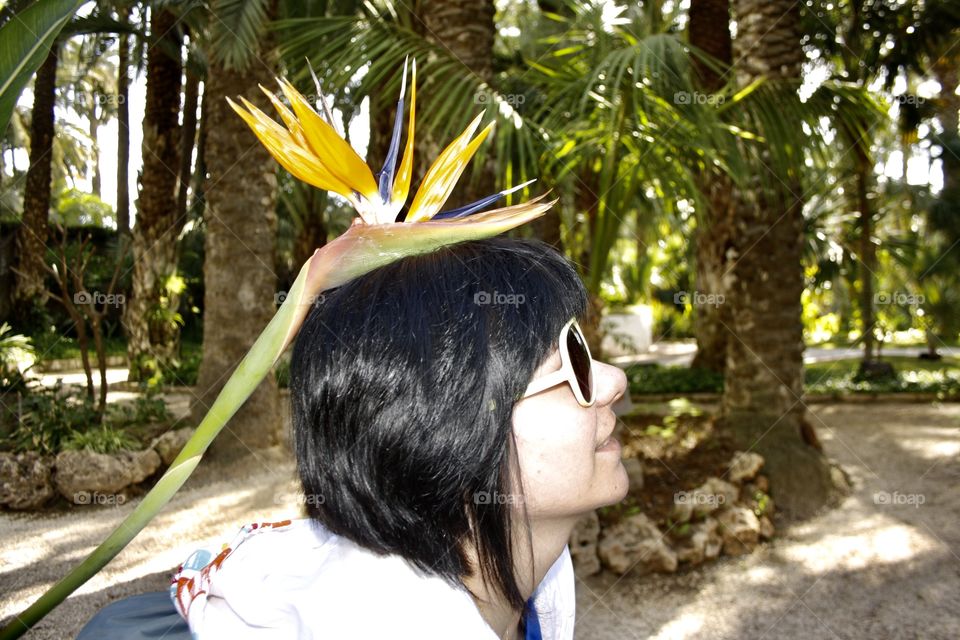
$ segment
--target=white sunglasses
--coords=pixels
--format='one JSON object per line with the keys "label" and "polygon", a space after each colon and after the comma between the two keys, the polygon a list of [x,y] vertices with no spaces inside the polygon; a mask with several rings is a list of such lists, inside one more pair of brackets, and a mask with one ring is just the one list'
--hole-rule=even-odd
{"label": "white sunglasses", "polygon": [[592,367],[592,358],[585,338],[575,318],[571,318],[559,332],[559,350],[562,364],[560,369],[532,381],[522,397],[522,399],[564,383],[569,384],[579,404],[585,407],[591,406],[595,399],[594,377]]}

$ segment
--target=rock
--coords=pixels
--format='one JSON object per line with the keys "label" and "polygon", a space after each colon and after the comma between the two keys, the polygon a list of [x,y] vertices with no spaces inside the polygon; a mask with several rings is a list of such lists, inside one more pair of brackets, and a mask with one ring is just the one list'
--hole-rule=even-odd
{"label": "rock", "polygon": [[127,484],[136,484],[143,481],[150,476],[160,467],[161,459],[157,452],[152,449],[148,449],[140,451],[122,451],[116,454],[126,467],[129,473],[130,482]]}
{"label": "rock", "polygon": [[754,452],[736,452],[731,460],[729,467],[729,477],[731,482],[736,483],[741,483],[755,478],[764,464],[764,458],[760,455]]}
{"label": "rock", "polygon": [[735,503],[739,495],[739,490],[735,485],[715,477],[710,477],[703,485],[686,494],[686,500],[692,501],[693,516],[702,517],[708,515],[721,508]]}
{"label": "rock", "polygon": [[675,572],[678,563],[676,554],[667,543],[665,538],[653,521],[643,514],[635,514],[612,526],[603,530],[598,547],[598,554],[603,565],[616,573],[621,575],[632,570],[643,574],[653,572]]}
{"label": "rock", "polygon": [[715,558],[720,555],[723,545],[723,540],[720,534],[718,522],[714,518],[708,517],[701,522],[690,525],[690,533],[675,546],[678,561],[696,565],[701,563],[705,560]]}
{"label": "rock", "polygon": [[733,505],[721,509],[716,515],[723,541],[723,551],[728,555],[741,555],[751,552],[756,546],[758,542],[760,529],[760,522],[754,513],[748,508],[741,506]]}
{"label": "rock", "polygon": [[50,459],[45,458],[34,452],[19,453],[0,453],[0,505],[19,510],[36,509],[41,507],[55,495],[51,470],[52,463]]}
{"label": "rock", "polygon": [[637,458],[629,458],[622,461],[627,473],[629,480],[630,491],[643,489],[644,483],[644,467],[642,461]]}
{"label": "rock", "polygon": [[830,474],[833,485],[839,489],[842,495],[847,495],[851,493],[853,488],[851,480],[848,474],[837,464],[830,464]]}
{"label": "rock", "polygon": [[760,527],[759,532],[760,537],[768,540],[773,538],[775,534],[775,529],[771,519],[764,515],[759,518]]}
{"label": "rock", "polygon": [[192,435],[195,430],[189,427],[169,431],[162,434],[153,440],[150,447],[157,452],[165,466],[169,466]]}
{"label": "rock", "polygon": [[132,484],[140,482],[154,473],[161,463],[160,456],[152,448],[141,451],[124,451],[117,454],[101,454],[87,450],[71,451],[62,451],[56,458],[55,483],[58,491],[66,498],[76,504],[85,504],[97,501],[90,498],[90,494],[109,496]]}
{"label": "rock", "polygon": [[693,492],[681,492],[674,494],[674,504],[669,516],[670,520],[675,523],[685,523],[689,521],[693,514],[693,509],[694,501],[691,497]]}
{"label": "rock", "polygon": [[579,577],[589,576],[600,572],[601,566],[597,550],[597,543],[600,532],[600,523],[596,512],[592,512],[578,522],[573,531],[569,543],[569,547],[574,566],[575,574]]}

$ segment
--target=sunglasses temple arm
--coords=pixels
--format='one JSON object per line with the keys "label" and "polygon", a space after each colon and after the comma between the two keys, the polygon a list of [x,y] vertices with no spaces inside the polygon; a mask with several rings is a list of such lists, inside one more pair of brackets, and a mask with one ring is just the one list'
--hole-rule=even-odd
{"label": "sunglasses temple arm", "polygon": [[527,389],[523,397],[525,398],[565,382],[568,380],[569,374],[566,367],[562,369],[542,377],[534,381]]}

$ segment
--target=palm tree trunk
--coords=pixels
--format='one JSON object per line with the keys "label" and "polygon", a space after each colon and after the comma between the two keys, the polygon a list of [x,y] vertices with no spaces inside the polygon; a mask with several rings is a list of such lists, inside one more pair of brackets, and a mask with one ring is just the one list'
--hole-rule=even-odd
{"label": "palm tree trunk", "polygon": [[102,115],[98,112],[96,102],[94,102],[89,113],[89,134],[92,144],[91,150],[92,158],[92,166],[91,189],[93,194],[99,198],[101,197],[101,179],[100,158],[98,138],[98,133],[101,123],[100,116]]}
{"label": "palm tree trunk", "polygon": [[[128,106],[129,92],[129,36],[122,33],[119,38],[117,94],[118,149],[117,164],[117,225],[119,234],[128,234],[130,226],[129,191],[128,179],[129,173],[129,110]],[[123,10],[120,15],[120,22],[128,22],[130,14],[129,10]]]}
{"label": "palm tree trunk", "polygon": [[876,248],[872,240],[873,230],[873,217],[872,204],[868,196],[870,175],[872,170],[866,151],[861,147],[862,142],[855,142],[856,176],[855,205],[859,213],[859,258],[861,270],[859,296],[863,342],[863,363],[870,363],[874,360],[875,344],[874,292],[873,281],[877,268]]}
{"label": "palm tree trunk", "polygon": [[941,86],[938,115],[943,131],[940,143],[942,147],[949,145],[953,148],[953,154],[945,150],[943,164],[943,193],[955,193],[955,189],[960,189],[960,163],[957,159],[957,153],[960,149],[958,126],[960,126],[960,96],[956,92],[960,78],[960,55],[953,47],[933,63],[934,74]]}
{"label": "palm tree trunk", "polygon": [[168,10],[151,9],[151,45],[148,52],[146,104],[143,125],[143,163],[136,224],[133,231],[133,267],[131,297],[124,317],[127,336],[131,380],[145,380],[156,374],[160,366],[173,358],[177,347],[178,326],[173,320],[179,298],[168,287],[169,279],[176,274],[177,241],[185,220],[176,216],[180,134],[178,119],[179,115],[182,65],[179,55],[182,39],[177,31],[175,17]]}
{"label": "palm tree trunk", "polygon": [[184,87],[183,123],[181,132],[180,151],[179,184],[177,202],[177,219],[186,220],[189,188],[191,184],[192,167],[192,159],[197,131],[197,110],[199,102],[199,77],[188,67],[185,72],[186,81]]}
{"label": "palm tree trunk", "polygon": [[[733,185],[727,176],[708,171],[698,175],[698,185],[706,200],[707,210],[698,217],[698,227],[695,240],[696,256],[696,292],[715,295],[717,300],[725,300],[726,294],[724,282],[725,256],[731,244],[730,221],[733,214]],[[732,62],[732,43],[730,33],[730,0],[691,0],[688,33],[690,44],[704,51],[729,67]],[[725,304],[694,305],[694,329],[697,342],[697,351],[691,366],[723,373],[725,366],[730,320],[729,307]],[[709,92],[715,92],[725,84],[725,78],[695,58],[695,69],[699,86]]]}
{"label": "palm tree trunk", "polygon": [[[463,73],[471,73],[487,84],[491,84],[493,79],[493,48],[495,33],[495,8],[493,0],[419,0],[414,7],[418,25],[422,28],[422,34],[427,40],[438,44],[446,49],[464,65]],[[467,203],[493,193],[495,189],[495,181],[492,155],[488,155],[486,163],[476,168],[480,172],[474,180],[472,175],[455,191],[450,203],[451,207]],[[448,141],[434,139],[427,129],[417,142],[415,179],[423,175]],[[443,96],[431,96],[427,90],[417,96],[422,105],[417,108],[422,113],[431,113],[431,101],[443,100]]]}
{"label": "palm tree trunk", "polygon": [[[196,420],[202,417],[233,370],[274,314],[277,277],[274,271],[274,249],[276,230],[276,164],[240,117],[230,109],[225,97],[243,96],[262,109],[272,108],[257,83],[267,86],[273,82],[273,72],[261,61],[269,58],[261,54],[248,70],[240,72],[214,64],[208,70],[204,99],[206,140],[205,154],[208,177],[204,193],[207,208],[204,274],[204,326],[203,353],[193,411]],[[267,376],[231,421],[227,429],[212,443],[211,454],[222,459],[234,459],[252,450],[277,443],[280,425],[277,387],[273,376]],[[215,60],[211,51],[208,59]]]}
{"label": "palm tree trunk", "polygon": [[59,44],[55,42],[45,60],[37,71],[34,86],[34,103],[30,127],[30,162],[25,181],[23,219],[17,234],[18,262],[15,270],[17,274],[15,297],[24,320],[31,315],[28,310],[44,297],[45,253],[51,197],[51,179],[52,145],[55,132],[55,116],[54,111]]}
{"label": "palm tree trunk", "polygon": [[[829,463],[816,447],[815,435],[805,419],[802,382],[803,352],[801,306],[804,278],[801,264],[802,242],[802,200],[798,183],[789,176],[779,176],[789,187],[774,194],[760,187],[739,193],[733,225],[731,260],[728,268],[732,338],[729,343],[721,419],[740,446],[763,454],[775,501],[792,517],[808,517],[833,499],[836,493]],[[791,0],[735,0],[738,28],[733,57],[738,60],[737,80],[741,87],[763,75],[774,81],[798,82],[804,55],[802,50],[799,5]]]}

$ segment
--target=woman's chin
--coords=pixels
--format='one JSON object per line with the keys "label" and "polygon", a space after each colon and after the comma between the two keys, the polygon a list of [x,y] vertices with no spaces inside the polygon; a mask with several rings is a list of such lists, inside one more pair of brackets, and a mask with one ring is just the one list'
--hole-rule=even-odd
{"label": "woman's chin", "polygon": [[609,485],[609,490],[607,498],[601,506],[607,506],[619,503],[624,500],[629,491],[629,477],[621,459],[618,459],[616,465],[610,472],[611,475]]}

